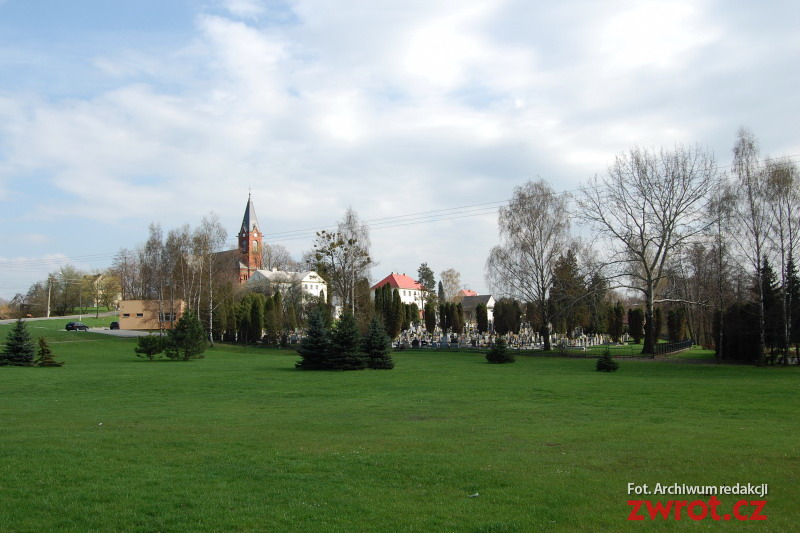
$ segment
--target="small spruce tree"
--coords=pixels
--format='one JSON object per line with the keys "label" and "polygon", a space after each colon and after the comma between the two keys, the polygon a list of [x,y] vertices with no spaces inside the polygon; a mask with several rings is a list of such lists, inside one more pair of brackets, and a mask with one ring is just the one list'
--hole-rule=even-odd
{"label": "small spruce tree", "polygon": [[164,338],[159,335],[147,335],[138,337],[138,343],[134,350],[137,356],[141,358],[145,358],[152,361],[157,358],[155,356],[164,351],[165,345]]}
{"label": "small spruce tree", "polygon": [[43,337],[39,337],[38,341],[39,345],[35,362],[35,366],[44,367],[58,367],[63,366],[64,362],[60,362],[55,360],[51,349],[46,341]]}
{"label": "small spruce tree", "polygon": [[356,320],[351,312],[346,311],[335,325],[331,334],[330,355],[331,365],[333,369],[344,370],[359,370],[366,368],[366,358],[361,349],[362,346],[361,339]]}
{"label": "small spruce tree", "polygon": [[515,357],[513,352],[509,351],[505,339],[498,337],[494,345],[486,354],[486,360],[490,363],[498,364],[511,363],[515,362]]}
{"label": "small spruce tree", "polygon": [[185,360],[204,358],[203,353],[207,346],[207,340],[205,332],[197,317],[191,310],[185,312],[176,324],[174,328],[168,331],[168,337],[165,351],[168,358],[175,360]]}
{"label": "small spruce tree", "polygon": [[330,341],[329,334],[324,315],[327,310],[326,307],[313,309],[308,320],[308,328],[296,352],[303,358],[295,364],[296,368],[306,370],[321,370],[331,368],[329,359],[330,349]]}
{"label": "small spruce tree", "polygon": [[19,318],[14,325],[6,338],[4,350],[0,355],[0,366],[8,365],[17,366],[32,366],[34,361],[35,349],[25,322]]}
{"label": "small spruce tree", "polygon": [[394,363],[390,354],[390,346],[391,342],[383,326],[377,317],[373,317],[369,324],[366,334],[363,340],[363,350],[366,356],[368,368],[375,369],[390,369],[394,368]]}
{"label": "small spruce tree", "polygon": [[596,361],[596,371],[611,372],[615,371],[619,368],[619,364],[612,358],[610,349],[606,348],[600,357]]}

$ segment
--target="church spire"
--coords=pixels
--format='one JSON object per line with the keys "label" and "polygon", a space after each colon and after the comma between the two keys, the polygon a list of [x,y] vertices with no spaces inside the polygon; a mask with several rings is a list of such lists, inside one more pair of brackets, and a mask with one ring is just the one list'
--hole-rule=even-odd
{"label": "church spire", "polygon": [[243,219],[241,230],[245,232],[250,232],[254,230],[258,230],[259,228],[258,222],[253,203],[252,202],[250,194],[248,194],[248,199]]}

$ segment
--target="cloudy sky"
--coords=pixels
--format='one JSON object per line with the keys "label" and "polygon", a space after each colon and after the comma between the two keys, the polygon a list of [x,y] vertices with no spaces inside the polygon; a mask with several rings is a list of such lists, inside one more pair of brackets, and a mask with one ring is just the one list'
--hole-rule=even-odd
{"label": "cloudy sky", "polygon": [[731,1],[563,0],[559,2],[443,0],[274,0],[0,0],[0,297],[10,298],[67,261],[83,269],[106,268],[117,250],[144,242],[149,222],[158,222],[167,230],[217,212],[234,241],[250,189],[267,241],[282,244],[297,256],[311,247],[314,229],[333,225],[350,205],[371,225],[376,281],[391,271],[413,274],[424,260],[438,273],[451,267],[460,271],[465,286],[484,292],[483,266],[490,247],[497,243],[496,210],[525,179],[545,178],[557,191],[572,191],[595,173],[603,173],[614,155],[636,144],[651,147],[700,142],[715,151],[720,167],[728,166],[736,129],[743,124],[754,131],[765,155],[800,155],[800,36],[800,3],[793,1]]}

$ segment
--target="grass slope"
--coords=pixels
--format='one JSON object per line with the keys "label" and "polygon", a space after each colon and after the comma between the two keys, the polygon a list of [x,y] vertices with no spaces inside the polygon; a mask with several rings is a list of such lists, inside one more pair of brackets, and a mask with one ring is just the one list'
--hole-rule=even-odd
{"label": "grass slope", "polygon": [[[762,369],[740,366],[680,365],[624,360],[619,372],[608,374],[593,372],[594,360],[520,357],[514,365],[488,365],[480,353],[395,352],[396,370],[352,372],[302,372],[292,369],[298,356],[288,351],[216,347],[202,360],[187,362],[147,362],[132,355],[135,341],[89,333],[56,331],[62,323],[33,322],[31,333],[47,337],[63,368],[0,368],[0,531],[521,531],[638,531],[642,529],[729,529],[733,522],[683,521],[628,522],[627,482],[701,484],[770,483],[766,522],[758,522],[758,530],[792,531],[799,516],[794,498],[800,466],[798,458],[799,372],[795,367]],[[722,495],[723,506],[728,509],[738,498]],[[10,326],[0,326],[2,339]]]}

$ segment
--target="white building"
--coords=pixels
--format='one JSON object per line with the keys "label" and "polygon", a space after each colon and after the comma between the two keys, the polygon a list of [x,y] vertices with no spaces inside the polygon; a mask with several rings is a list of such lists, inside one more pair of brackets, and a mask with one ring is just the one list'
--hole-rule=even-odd
{"label": "white building", "polygon": [[404,304],[411,304],[416,303],[419,309],[423,310],[423,297],[424,289],[419,283],[409,276],[405,274],[392,273],[377,283],[370,289],[370,294],[373,301],[375,298],[375,293],[376,289],[382,287],[387,284],[393,289],[397,289],[401,299]]}
{"label": "white building", "polygon": [[304,293],[316,297],[322,297],[324,302],[327,298],[328,285],[315,271],[295,272],[280,271],[276,269],[266,270],[260,269],[255,271],[247,281],[247,286],[253,286],[264,285],[271,289],[276,288],[284,293],[293,287],[297,287]]}

